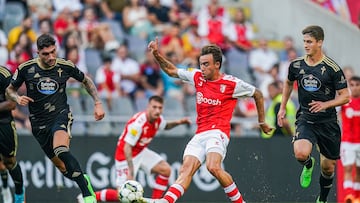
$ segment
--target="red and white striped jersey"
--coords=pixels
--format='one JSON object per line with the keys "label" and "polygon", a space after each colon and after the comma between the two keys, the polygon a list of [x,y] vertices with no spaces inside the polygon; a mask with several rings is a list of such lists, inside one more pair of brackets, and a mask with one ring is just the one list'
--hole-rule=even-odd
{"label": "red and white striped jersey", "polygon": [[134,157],[138,154],[145,148],[148,146],[158,131],[158,130],[162,130],[166,127],[166,122],[162,116],[161,116],[156,120],[152,123],[148,121],[146,112],[139,112],[132,117],[127,123],[123,132],[119,138],[118,141],[115,153],[115,160],[120,161],[126,160],[124,152],[125,141],[126,142],[133,146],[132,151],[132,156]]}
{"label": "red and white striped jersey", "polygon": [[360,143],[360,98],[351,98],[350,103],[346,104],[341,107],[342,125],[342,142]]}

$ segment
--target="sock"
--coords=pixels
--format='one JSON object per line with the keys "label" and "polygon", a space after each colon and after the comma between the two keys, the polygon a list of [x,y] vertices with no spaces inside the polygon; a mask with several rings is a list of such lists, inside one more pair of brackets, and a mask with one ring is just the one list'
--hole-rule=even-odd
{"label": "sock", "polygon": [[312,161],[311,156],[310,156],[305,160],[304,161],[298,160],[302,165],[306,166],[307,169],[311,168],[313,164]]}
{"label": "sock", "polygon": [[7,170],[3,170],[5,171],[1,171],[0,174],[3,186],[2,184],[2,186],[4,189],[8,187],[8,174]]}
{"label": "sock", "polygon": [[165,190],[166,190],[168,183],[168,179],[170,178],[165,176],[159,175],[158,175],[155,180],[155,184],[153,189],[152,196],[153,199],[158,199],[162,197]]}
{"label": "sock", "polygon": [[353,190],[355,198],[360,198],[360,182],[354,182],[353,186]]}
{"label": "sock", "polygon": [[327,200],[328,195],[330,190],[331,189],[334,176],[334,174],[330,175],[331,176],[326,175],[321,172],[320,179],[320,196],[319,200],[322,201],[326,202]]}
{"label": "sock", "polygon": [[65,146],[59,146],[54,149],[55,155],[59,157],[64,163],[67,170],[64,174],[65,177],[67,177],[76,182],[82,192],[83,196],[84,197],[91,196],[91,194],[87,186],[87,182],[83,175],[80,165],[73,155],[70,153],[69,149]]}
{"label": "sock", "polygon": [[178,198],[179,198],[184,194],[185,190],[180,184],[175,184],[171,185],[167,192],[165,194],[164,199],[168,201],[168,203],[172,203],[176,202]]}
{"label": "sock", "polygon": [[233,203],[242,203],[246,201],[243,201],[242,195],[240,193],[235,183],[233,181],[233,183],[228,186],[227,186],[223,188],[226,194]]}
{"label": "sock", "polygon": [[118,191],[114,189],[102,189],[104,190],[97,191],[95,192],[96,198],[97,201],[102,202],[119,202]]}
{"label": "sock", "polygon": [[345,197],[350,194],[354,194],[354,189],[353,191],[354,183],[350,180],[346,180],[343,182],[343,186]]}
{"label": "sock", "polygon": [[11,176],[15,186],[15,194],[23,194],[23,178],[21,169],[20,164],[19,166],[17,162],[14,167],[12,169],[8,170],[10,175]]}

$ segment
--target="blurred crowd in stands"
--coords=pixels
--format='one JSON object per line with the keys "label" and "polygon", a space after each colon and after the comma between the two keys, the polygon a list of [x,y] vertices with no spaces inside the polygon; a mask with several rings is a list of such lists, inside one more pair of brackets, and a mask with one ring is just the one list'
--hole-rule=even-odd
{"label": "blurred crowd in stands", "polygon": [[[77,123],[74,123],[73,131],[81,135],[93,133],[118,135],[122,130],[117,118],[123,122],[135,112],[144,110],[148,98],[153,95],[163,95],[166,101],[164,115],[170,117],[179,117],[183,115],[193,116],[195,111],[195,94],[192,86],[170,77],[163,73],[147,49],[147,42],[159,36],[161,52],[179,68],[198,67],[198,57],[201,46],[213,42],[222,48],[224,56],[223,72],[234,75],[260,88],[265,96],[268,104],[272,99],[268,89],[275,82],[283,81],[287,75],[287,69],[290,61],[301,55],[301,48],[295,45],[291,35],[279,40],[281,46],[271,47],[267,38],[258,34],[258,28],[250,22],[251,12],[249,7],[244,7],[240,0],[238,7],[227,7],[218,0],[210,0],[196,8],[193,0],[32,0],[22,1],[0,0],[0,63],[14,72],[18,65],[36,56],[35,38],[43,33],[52,33],[58,42],[58,55],[71,61],[80,69],[93,78],[104,101],[110,119],[103,121],[108,127],[100,127],[82,117],[87,114],[88,97],[78,82],[70,80],[68,86],[69,103],[73,108]],[[258,137],[260,134],[256,126],[256,108],[252,99],[240,99],[235,111],[232,135],[237,136],[253,135]],[[342,4],[334,4],[330,2],[345,2],[347,1],[311,0],[355,23],[359,24],[359,18],[349,14],[354,7],[346,7]],[[29,129],[28,113],[26,108],[18,108],[14,113],[18,129]],[[19,90],[25,93],[26,87]],[[353,0],[354,5],[360,4]],[[189,130],[195,129],[189,126]]]}

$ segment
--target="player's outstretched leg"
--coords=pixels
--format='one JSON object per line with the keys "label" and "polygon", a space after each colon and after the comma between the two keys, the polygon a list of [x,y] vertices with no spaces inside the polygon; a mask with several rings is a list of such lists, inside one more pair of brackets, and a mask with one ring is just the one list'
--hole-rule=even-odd
{"label": "player's outstretched leg", "polygon": [[300,177],[300,183],[301,187],[305,188],[309,187],[309,186],[311,182],[313,169],[315,164],[315,159],[312,157],[310,158],[304,162],[304,166]]}
{"label": "player's outstretched leg", "polygon": [[1,189],[1,193],[3,200],[4,203],[12,203],[13,201],[13,199],[11,191],[9,187],[8,186],[8,171],[6,170],[2,170],[4,171],[0,171],[0,174],[3,185]]}

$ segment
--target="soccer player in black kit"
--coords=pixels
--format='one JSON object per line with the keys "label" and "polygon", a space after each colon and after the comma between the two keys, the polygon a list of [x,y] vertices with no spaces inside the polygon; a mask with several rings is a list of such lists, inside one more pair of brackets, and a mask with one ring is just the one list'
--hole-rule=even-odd
{"label": "soccer player in black kit", "polygon": [[[76,67],[72,62],[57,58],[55,40],[51,35],[43,34],[37,38],[38,57],[25,62],[18,67],[9,86],[6,91],[7,97],[21,105],[28,105],[30,113],[30,120],[32,128],[32,132],[43,150],[48,157],[58,169],[62,172],[64,176],[76,182],[81,190],[84,198],[85,203],[90,203],[97,202],[88,176],[84,174],[77,160],[70,152],[69,148],[71,135],[70,132],[73,119],[72,113],[70,112],[66,94],[66,81],[71,77],[81,82],[95,101],[94,110],[94,115],[96,120],[101,120],[105,114],[94,84],[92,80]],[[17,90],[24,81],[27,89],[27,95],[18,95]]]}
{"label": "soccer player in black kit", "polygon": [[321,26],[307,26],[302,32],[304,47],[306,55],[291,62],[288,73],[288,77],[284,84],[282,101],[278,115],[278,123],[282,127],[282,119],[285,118],[286,110],[286,104],[289,99],[295,80],[298,84],[298,95],[300,107],[297,112],[296,121],[296,131],[293,140],[293,148],[296,159],[304,166],[300,178],[300,184],[303,188],[307,188],[311,182],[311,178],[315,160],[311,155],[313,145],[317,144],[320,152],[320,161],[321,173],[319,182],[320,184],[320,193],[316,201],[318,203],[325,203],[333,182],[336,160],[340,158],[340,151],[341,133],[337,118],[337,113],[335,107],[346,104],[349,100],[349,91],[347,87],[347,82],[341,68],[330,58],[323,53],[322,46],[324,39],[324,32]]}
{"label": "soccer player in black kit", "polygon": [[[0,156],[10,175],[11,176],[15,186],[15,190],[14,203],[24,203],[25,199],[25,190],[23,186],[23,178],[20,165],[18,165],[16,160],[17,146],[18,148],[17,136],[14,119],[13,118],[11,112],[16,107],[16,103],[5,98],[5,91],[6,87],[10,84],[12,74],[6,67],[0,66]],[[12,199],[7,200],[12,202]],[[7,184],[6,182],[2,184]]]}

